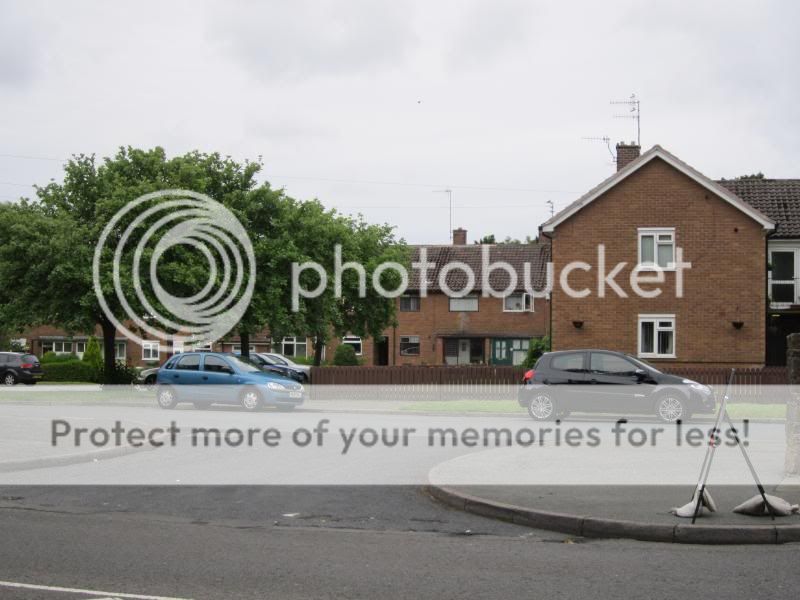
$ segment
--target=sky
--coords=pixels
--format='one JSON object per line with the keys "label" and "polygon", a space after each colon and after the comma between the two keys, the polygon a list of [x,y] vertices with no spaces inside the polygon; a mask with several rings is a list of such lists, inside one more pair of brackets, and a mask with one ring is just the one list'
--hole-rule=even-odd
{"label": "sky", "polygon": [[244,2],[77,2],[0,1],[0,202],[33,195],[32,185],[60,179],[63,159],[77,153],[111,156],[119,146],[164,147],[170,156],[196,149],[264,161],[263,179],[297,199],[319,199],[325,206],[396,226],[396,235],[411,243],[449,243],[450,217],[447,189],[452,189],[453,226],[467,229],[470,242],[485,234],[523,239],[537,234],[538,225],[549,217],[551,200],[556,212],[615,171],[605,143],[584,138],[636,139],[636,128],[626,106],[609,104],[635,95],[641,102],[641,141],[644,150],[658,143],[713,179],[759,172],[774,178],[800,177],[800,35],[800,4],[794,1],[722,2],[540,2],[516,0],[409,1],[311,0]]}

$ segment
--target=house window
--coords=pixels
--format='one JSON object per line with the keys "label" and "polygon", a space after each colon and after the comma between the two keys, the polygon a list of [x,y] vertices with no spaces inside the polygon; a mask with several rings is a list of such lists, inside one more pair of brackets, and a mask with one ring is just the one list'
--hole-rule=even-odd
{"label": "house window", "polygon": [[399,345],[400,347],[400,356],[420,356],[420,336],[401,336]]}
{"label": "house window", "polygon": [[770,262],[771,264],[769,293],[770,299],[772,305],[781,305],[787,307],[797,302],[797,294],[795,284],[796,262],[795,250],[773,250],[770,254]]}
{"label": "house window", "polygon": [[[240,354],[241,352],[241,347],[240,343],[232,346],[232,352],[235,354]],[[249,352],[253,355],[256,351],[255,345],[250,345],[249,348]]]}
{"label": "house window", "polygon": [[87,342],[75,342],[74,347],[74,352],[78,357],[82,359],[84,354],[86,350],[86,346]]}
{"label": "house window", "polygon": [[208,343],[202,344],[198,343],[190,346],[189,350],[197,352],[213,352],[213,343]]}
{"label": "house window", "polygon": [[55,353],[60,355],[65,354],[69,354],[73,353],[73,342],[54,341],[52,351]]}
{"label": "house window", "polygon": [[354,349],[357,356],[362,356],[362,341],[360,337],[356,336],[345,336],[342,340],[343,344],[351,345]]}
{"label": "house window", "polygon": [[419,296],[408,295],[400,296],[399,307],[400,312],[419,312],[420,308],[420,302],[421,300]]}
{"label": "house window", "polygon": [[115,342],[115,360],[121,361],[125,361],[127,357],[127,342]]}
{"label": "house window", "polygon": [[160,343],[153,341],[143,341],[142,346],[142,361],[158,361],[160,352]]}
{"label": "house window", "polygon": [[638,231],[638,264],[642,267],[653,267],[657,266],[663,269],[674,269],[675,255],[675,228],[654,228],[648,229],[640,228]]}
{"label": "house window", "polygon": [[175,355],[180,354],[184,352],[184,342],[182,341],[173,341],[172,344],[172,354]]}
{"label": "house window", "polygon": [[478,296],[465,296],[467,297],[455,298],[449,298],[449,308],[450,312],[475,312],[479,310],[478,305]]}
{"label": "house window", "polygon": [[307,357],[307,342],[306,338],[294,337],[284,337],[281,346],[282,350],[281,354],[290,357]]}
{"label": "house window", "polygon": [[533,304],[531,295],[526,293],[516,293],[506,296],[503,300],[503,312],[531,312],[533,309]]}
{"label": "house window", "polygon": [[639,315],[638,355],[643,358],[675,358],[675,315]]}

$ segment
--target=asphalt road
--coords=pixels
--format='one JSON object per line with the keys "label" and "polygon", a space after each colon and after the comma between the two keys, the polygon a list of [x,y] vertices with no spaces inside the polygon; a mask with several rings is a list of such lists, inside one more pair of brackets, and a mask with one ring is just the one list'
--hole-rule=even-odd
{"label": "asphalt road", "polygon": [[253,599],[258,598],[609,598],[680,598],[707,594],[728,598],[796,598],[800,575],[798,560],[800,545],[711,547],[656,544],[629,541],[573,540],[563,535],[524,528],[455,511],[435,503],[417,487],[226,487],[206,488],[40,487],[36,488],[8,487],[0,488],[0,599],[139,598]]}

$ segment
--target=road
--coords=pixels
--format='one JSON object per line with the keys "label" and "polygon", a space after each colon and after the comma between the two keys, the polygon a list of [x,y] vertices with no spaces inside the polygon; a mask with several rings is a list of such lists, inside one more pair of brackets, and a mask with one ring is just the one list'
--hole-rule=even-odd
{"label": "road", "polygon": [[[796,598],[800,575],[797,568],[800,545],[708,547],[635,542],[571,539],[563,535],[524,528],[455,511],[435,503],[417,487],[71,487],[2,487],[0,515],[0,597],[4,599],[133,598],[257,599],[262,598],[598,598],[626,596],[632,598],[675,598],[708,593],[727,598]],[[31,588],[9,587],[9,583],[47,587]]]}

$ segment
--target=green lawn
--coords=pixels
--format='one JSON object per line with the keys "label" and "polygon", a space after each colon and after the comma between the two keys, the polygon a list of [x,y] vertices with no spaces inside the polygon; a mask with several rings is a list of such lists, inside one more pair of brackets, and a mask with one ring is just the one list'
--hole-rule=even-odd
{"label": "green lawn", "polygon": [[[440,413],[502,413],[506,414],[521,413],[525,411],[515,400],[453,400],[451,401],[422,401],[409,403],[401,407],[400,411],[410,411]],[[731,418],[737,420],[746,419],[780,419],[785,418],[786,406],[782,404],[737,403],[728,405],[728,412]]]}

